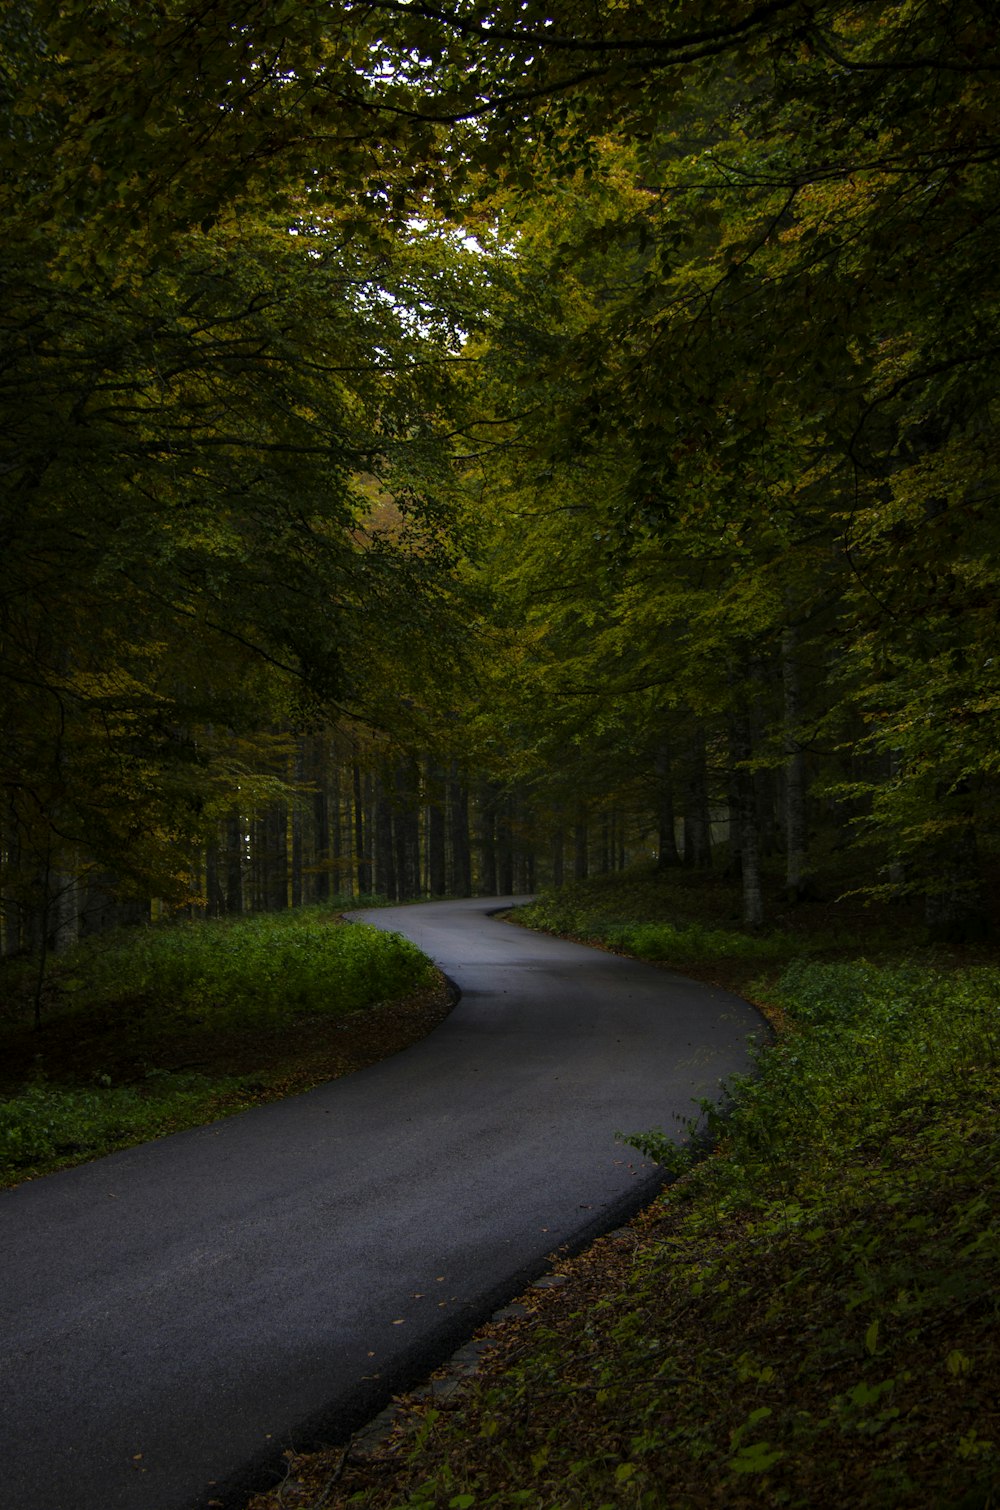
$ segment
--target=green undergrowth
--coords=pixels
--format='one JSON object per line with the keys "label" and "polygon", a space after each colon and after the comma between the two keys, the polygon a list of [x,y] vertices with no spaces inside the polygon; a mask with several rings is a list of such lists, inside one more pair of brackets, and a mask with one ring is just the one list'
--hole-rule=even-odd
{"label": "green undergrowth", "polygon": [[200,1125],[252,1105],[258,1099],[259,1083],[252,1077],[215,1077],[181,1072],[149,1071],[140,1084],[121,1086],[98,1084],[90,1088],[51,1083],[42,1079],[14,1095],[0,1100],[0,1184],[8,1184],[188,1127]]}
{"label": "green undergrowth", "polygon": [[419,950],[406,940],[363,923],[340,927],[289,912],[227,922],[197,922],[125,933],[116,939],[85,946],[60,966],[61,992],[88,1005],[112,1003],[125,997],[138,998],[157,1014],[161,1026],[203,1027],[210,1032],[221,1026],[290,1021],[303,1012],[344,1015],[414,986],[425,967]]}
{"label": "green undergrowth", "polygon": [[[843,934],[821,929],[804,939],[776,926],[760,932],[745,931],[734,921],[726,925],[684,914],[692,899],[681,894],[679,906],[675,901],[675,889],[648,883],[640,892],[643,917],[629,916],[629,908],[635,905],[635,891],[627,887],[613,887],[597,882],[545,893],[517,912],[517,920],[528,927],[585,940],[650,961],[681,967],[723,960],[779,965],[802,953],[813,953],[843,945]],[[670,913],[666,918],[654,916],[659,909]]]}
{"label": "green undergrowth", "polygon": [[196,921],[129,930],[88,940],[53,961],[45,987],[41,1030],[32,1030],[31,962],[10,961],[0,973],[4,1007],[0,1016],[0,1185],[220,1116],[308,1081],[303,1045],[313,1054],[314,1080],[337,1070],[329,1061],[330,1032],[380,1004],[426,989],[436,977],[429,962],[409,940],[364,924],[338,925],[327,910],[311,909],[230,921]]}
{"label": "green undergrowth", "polygon": [[564,1265],[567,1286],[544,1295],[532,1326],[500,1345],[490,1370],[447,1404],[413,1404],[387,1461],[346,1476],[329,1502],[378,1510],[530,1506],[534,1510],[699,1510],[708,1506],[870,1507],[874,1510],[985,1510],[1000,1504],[1000,1225],[1000,970],[799,958],[768,988],[788,1025],[773,1046],[760,1050],[755,1075],[732,1083],[727,1115],[708,1114],[716,1151],[698,1155],[698,1111],[681,1128],[640,1132],[628,1141],[662,1160],[678,1178],[637,1223],[634,1243],[610,1240]]}

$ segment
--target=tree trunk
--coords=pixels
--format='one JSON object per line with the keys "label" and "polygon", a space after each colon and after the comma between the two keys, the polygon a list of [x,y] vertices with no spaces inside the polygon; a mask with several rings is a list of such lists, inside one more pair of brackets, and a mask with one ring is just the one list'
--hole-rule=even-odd
{"label": "tree trunk", "polygon": [[480,787],[477,821],[479,860],[478,891],[480,895],[496,896],[498,889],[497,874],[496,804],[498,795],[491,783],[483,781]]}
{"label": "tree trunk", "polygon": [[450,879],[448,890],[455,896],[470,896],[472,892],[472,876],[469,822],[469,801],[468,788],[461,776],[456,762],[452,762],[448,782],[447,801],[448,857],[450,864]]}
{"label": "tree trunk", "polygon": [[[311,900],[320,903],[328,902],[331,892],[330,846],[329,796],[324,772],[312,797],[313,862],[314,870],[311,882]],[[335,772],[332,779],[336,781]]]}
{"label": "tree trunk", "polygon": [[420,796],[419,768],[415,759],[407,758],[397,764],[395,775],[396,797],[394,816],[396,847],[397,896],[402,899],[411,899],[420,895]]}
{"label": "tree trunk", "polygon": [[523,846],[518,852],[515,881],[515,890],[518,895],[526,895],[534,892],[536,880],[536,862],[534,850]]}
{"label": "tree trunk", "polygon": [[9,796],[3,829],[3,840],[0,873],[12,883],[5,886],[0,896],[0,952],[5,956],[18,953],[22,947],[21,913],[20,901],[16,893],[16,883],[21,871],[20,826],[13,798]]}
{"label": "tree trunk", "polygon": [[355,764],[352,768],[355,865],[357,891],[359,895],[370,894],[372,889],[372,877],[370,860],[366,852],[366,842],[367,838],[365,819],[362,774],[359,766]]}
{"label": "tree trunk", "polygon": [[564,883],[565,843],[565,832],[561,824],[555,831],[552,838],[551,862],[552,872],[552,882],[554,886],[561,887]]}
{"label": "tree trunk", "polygon": [[514,850],[512,826],[512,798],[507,796],[501,799],[496,818],[496,850],[497,854],[496,883],[499,895],[511,895],[514,891]]}
{"label": "tree trunk", "polygon": [[374,875],[373,882],[375,891],[391,900],[397,899],[398,895],[396,856],[394,842],[392,807],[383,776],[378,773],[375,778],[374,795]]}
{"label": "tree trunk", "polygon": [[689,750],[688,774],[685,789],[684,834],[684,864],[698,869],[711,867],[711,834],[707,787],[706,746],[704,730],[699,727],[692,737]]}
{"label": "tree trunk", "polygon": [[939,787],[939,809],[951,822],[950,830],[932,847],[923,862],[928,878],[925,894],[925,920],[934,940],[952,944],[964,944],[982,940],[990,932],[986,911],[972,796],[968,782],[964,780],[952,787]]}
{"label": "tree trunk", "polygon": [[764,916],[756,792],[750,763],[753,753],[749,709],[739,701],[731,717],[731,743],[733,767],[733,780],[740,848],[740,865],[743,901],[743,922],[748,927],[757,928],[762,925]]}
{"label": "tree trunk", "polygon": [[330,853],[330,868],[328,886],[321,899],[328,900],[341,895],[344,883],[342,866],[343,854],[342,810],[341,770],[339,764],[335,763],[331,773],[325,809],[328,826]]}
{"label": "tree trunk", "polygon": [[581,807],[578,811],[574,828],[574,862],[573,871],[575,880],[585,880],[589,873],[588,827],[587,815]]}
{"label": "tree trunk", "polygon": [[226,884],[225,889],[225,904],[226,912],[231,915],[241,915],[244,910],[244,844],[243,833],[244,825],[240,815],[237,811],[226,819],[224,827]]}
{"label": "tree trunk", "polygon": [[213,837],[205,845],[205,880],[206,916],[214,918],[222,916],[225,910],[226,900],[222,884],[222,863],[219,840]]}
{"label": "tree trunk", "polygon": [[789,625],[783,632],[781,645],[784,710],[786,887],[788,899],[794,902],[805,900],[813,891],[809,869],[805,754],[800,741],[799,732],[801,717],[801,683],[798,656],[798,631]]}
{"label": "tree trunk", "polygon": [[264,900],[265,909],[269,911],[284,911],[288,905],[289,866],[288,843],[288,816],[286,803],[276,803],[269,808],[265,816],[264,829],[266,849]]}
{"label": "tree trunk", "polygon": [[52,917],[53,950],[57,953],[65,952],[78,942],[80,934],[79,897],[80,889],[76,874],[68,871],[53,872],[51,884],[53,893]]}
{"label": "tree trunk", "polygon": [[681,859],[676,840],[676,826],[671,752],[669,743],[665,738],[657,750],[655,760],[658,837],[656,869],[660,871],[679,865]]}
{"label": "tree trunk", "polygon": [[428,795],[426,837],[427,890],[430,896],[437,897],[445,895],[447,888],[446,846],[445,838],[446,834],[444,805],[445,799],[445,785],[443,773],[435,763],[428,761]]}

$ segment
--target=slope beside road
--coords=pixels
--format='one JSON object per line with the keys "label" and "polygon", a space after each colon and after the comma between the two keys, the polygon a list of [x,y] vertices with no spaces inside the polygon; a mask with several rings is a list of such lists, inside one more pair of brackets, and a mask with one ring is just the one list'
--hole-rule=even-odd
{"label": "slope beside road", "polygon": [[305,1094],[0,1193],[0,1434],[2,1501],[23,1510],[179,1510],[236,1503],[284,1449],[345,1435],[440,1361],[494,1308],[545,1267],[548,1255],[614,1225],[654,1193],[658,1172],[616,1140],[616,1132],[671,1125],[691,1112],[693,1098],[719,1096],[721,1080],[748,1067],[747,1038],[764,1027],[755,1009],[737,997],[652,967],[512,926],[487,915],[509,898],[385,909],[356,915],[409,936],[434,959],[462,992],[456,1010],[430,1036],[384,1062]]}

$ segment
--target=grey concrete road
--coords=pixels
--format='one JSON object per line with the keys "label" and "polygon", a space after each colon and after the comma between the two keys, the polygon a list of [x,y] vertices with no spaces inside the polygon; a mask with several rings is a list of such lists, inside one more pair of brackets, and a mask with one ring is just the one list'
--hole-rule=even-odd
{"label": "grey concrete road", "polygon": [[236,1504],[285,1449],[348,1433],[448,1355],[480,1320],[545,1268],[548,1255],[618,1223],[654,1192],[657,1173],[614,1136],[690,1115],[694,1096],[717,1096],[721,1078],[747,1067],[745,1040],[765,1027],[750,1005],[728,994],[634,962],[536,934],[485,915],[501,903],[480,900],[392,909],[363,916],[411,936],[462,990],[457,1009],[428,1038],[379,1065],[300,1096],[0,1193],[0,1504],[23,1510],[186,1510],[211,1503]]}

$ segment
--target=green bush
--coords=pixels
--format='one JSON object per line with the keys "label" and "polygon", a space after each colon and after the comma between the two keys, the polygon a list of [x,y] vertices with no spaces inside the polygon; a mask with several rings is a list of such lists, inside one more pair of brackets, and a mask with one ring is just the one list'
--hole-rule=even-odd
{"label": "green bush", "polygon": [[[38,1043],[51,1055],[52,1033],[63,1045],[79,1033],[106,1032],[115,1040],[107,1051],[113,1075],[92,1068],[77,1078],[66,1053],[55,1055],[56,1069],[50,1081],[36,1074],[27,1086],[8,1081],[12,1094],[0,1101],[0,1184],[24,1175],[25,1171],[74,1162],[226,1114],[259,1098],[261,1076],[243,1077],[240,1049],[262,1031],[266,1042],[294,1043],[296,1026],[308,1019],[342,1018],[414,992],[434,980],[433,965],[408,939],[362,924],[335,924],[326,913],[300,911],[240,920],[169,924],[129,930],[89,940],[53,962],[45,1024],[50,1033]],[[31,1020],[30,990],[23,987],[23,973],[4,973],[11,1001],[3,1031],[17,1044]],[[218,1069],[201,1076],[175,1071],[173,1065],[193,1062]]]}
{"label": "green bush", "polygon": [[[830,964],[798,960],[790,964],[770,993],[786,1011],[794,1027],[777,1044],[758,1050],[755,1074],[728,1083],[730,1102],[724,1118],[705,1107],[684,1123],[683,1142],[694,1158],[706,1119],[717,1119],[709,1131],[724,1138],[728,1159],[704,1165],[704,1172],[738,1204],[795,1184],[807,1170],[810,1181],[837,1177],[845,1161],[910,1118],[919,1122],[926,1108],[962,1101],[1000,1071],[1000,971],[985,967],[946,973],[919,966],[879,967],[864,961]],[[682,1160],[675,1141],[656,1128],[627,1140],[674,1171]]]}
{"label": "green bush", "polygon": [[681,967],[686,963],[701,963],[721,958],[766,962],[782,962],[803,946],[788,935],[778,931],[758,935],[735,929],[711,928],[695,922],[623,921],[612,917],[578,894],[563,892],[548,892],[516,913],[518,921],[537,929],[592,940],[652,962],[673,964]]}
{"label": "green bush", "polygon": [[220,1115],[226,1103],[238,1096],[240,1084],[234,1077],[224,1081],[182,1074],[151,1076],[147,1086],[79,1088],[38,1082],[12,1097],[0,1100],[0,1180],[6,1180],[21,1170],[59,1160],[78,1161],[80,1157],[94,1157],[118,1146],[154,1138],[178,1126],[185,1126]]}
{"label": "green bush", "polygon": [[414,945],[397,934],[383,932],[367,924],[338,925],[306,919],[295,913],[225,922],[193,922],[126,932],[82,947],[60,964],[60,975],[81,1001],[113,1003],[132,997],[169,1018],[196,1024],[210,1018],[215,1025],[281,1020],[303,1014],[327,1013],[341,1016],[418,988],[430,979],[430,964]]}
{"label": "green bush", "polygon": [[761,961],[784,960],[795,949],[794,940],[779,932],[759,936],[730,930],[714,929],[695,924],[677,926],[667,923],[640,923],[629,925],[613,925],[602,931],[603,941],[642,959],[664,963],[703,962],[719,958]]}

